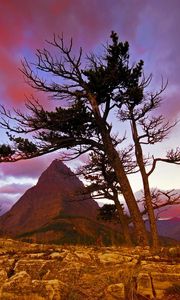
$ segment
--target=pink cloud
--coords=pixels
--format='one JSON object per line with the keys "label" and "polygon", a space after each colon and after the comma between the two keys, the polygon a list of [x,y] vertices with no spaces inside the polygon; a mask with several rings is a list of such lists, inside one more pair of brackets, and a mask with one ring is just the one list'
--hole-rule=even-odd
{"label": "pink cloud", "polygon": [[0,166],[0,176],[2,179],[10,176],[18,178],[26,177],[27,178],[38,178],[45,169],[49,166],[53,159],[57,158],[59,157],[58,153],[54,153],[54,154],[45,155],[45,156],[32,159],[28,160],[24,160],[13,163],[1,163]]}
{"label": "pink cloud", "polygon": [[20,71],[18,68],[18,64],[19,62],[14,60],[8,53],[2,52],[1,54],[0,67],[0,71],[1,69],[0,75],[1,83],[3,88],[1,88],[2,100],[6,104],[8,99],[9,102],[10,100],[13,105],[24,102],[25,98],[25,95],[31,94],[32,93],[32,89],[26,84]]}
{"label": "pink cloud", "polygon": [[32,186],[31,184],[15,184],[11,183],[13,184],[7,184],[3,186],[0,187],[0,194],[21,194],[26,191],[26,190]]}
{"label": "pink cloud", "polygon": [[178,27],[179,29],[179,12],[180,4],[178,0],[173,0],[173,6],[171,0],[163,1],[131,0],[127,1],[111,0],[113,1],[103,0],[98,1],[93,0],[88,4],[82,0],[64,0],[60,1],[54,0],[50,1],[44,0],[40,0],[36,1],[36,5],[31,1],[15,0],[17,1],[8,1],[2,0],[0,4],[0,37],[1,35],[0,50],[1,60],[0,71],[3,82],[3,90],[4,102],[7,100],[14,104],[24,102],[24,94],[30,94],[32,90],[24,84],[23,79],[18,69],[20,66],[20,60],[23,56],[30,57],[36,48],[43,47],[45,39],[51,40],[53,33],[63,33],[68,38],[73,37],[76,46],[82,45],[87,51],[107,40],[112,29],[117,31],[121,38],[129,40],[134,52],[146,59],[147,70],[153,71],[153,73],[163,74],[169,78],[171,84],[178,84],[180,72],[179,69],[179,57],[180,45]]}
{"label": "pink cloud", "polygon": [[[179,114],[180,110],[180,103],[179,98],[180,92],[179,85],[180,71],[179,64],[180,42],[179,35],[180,21],[179,17],[180,1],[174,0],[172,5],[172,0],[154,0],[150,1],[146,0],[131,0],[127,1],[111,0],[92,0],[88,2],[83,0],[50,0],[38,0],[35,4],[31,1],[18,0],[12,1],[0,0],[0,34],[1,38],[0,43],[0,78],[1,82],[0,91],[1,101],[9,107],[24,104],[25,95],[33,92],[24,82],[22,75],[19,71],[20,61],[25,55],[30,61],[34,61],[33,54],[36,48],[40,48],[45,46],[44,39],[51,40],[54,32],[60,34],[64,32],[66,42],[72,36],[76,47],[83,46],[86,53],[93,49],[99,50],[99,46],[107,41],[111,30],[117,31],[120,37],[130,42],[132,56],[132,60],[136,61],[141,58],[145,60],[145,69],[146,73],[152,72],[155,76],[155,83],[160,81],[162,74],[169,79],[169,85],[167,89],[165,105],[161,108],[163,112],[173,118]],[[37,178],[41,173],[51,162],[50,155],[43,158],[39,158],[28,161],[23,161],[12,164],[0,164],[3,176],[26,177]],[[44,96],[35,92],[35,96],[39,97],[44,100]]]}
{"label": "pink cloud", "polygon": [[[83,46],[88,51],[98,43],[99,44],[106,41],[112,29],[119,29],[120,24],[128,38],[135,34],[138,25],[140,12],[143,6],[144,0],[129,1],[131,5],[127,5],[126,2],[121,2],[114,0],[110,3],[109,1],[100,1],[92,0],[89,5],[82,0],[73,1],[69,0],[60,1],[54,0],[53,1],[41,0],[36,1],[36,5],[31,1],[15,0],[17,1],[7,1],[3,0],[0,4],[0,34],[1,38],[0,47],[1,62],[0,69],[3,82],[4,90],[3,96],[12,103],[20,103],[24,101],[24,95],[32,91],[24,83],[21,75],[17,68],[20,67],[20,59],[24,56],[28,57],[34,53],[34,49],[45,46],[44,39],[52,40],[53,33],[61,34],[63,31],[66,38],[73,37],[76,46]],[[128,32],[126,28],[131,28]],[[127,13],[128,18],[124,17]]]}
{"label": "pink cloud", "polygon": [[166,97],[166,100],[163,106],[162,107],[162,112],[166,115],[168,119],[172,119],[174,120],[179,119],[180,115],[180,87],[178,90],[178,88],[174,91],[169,91]]}
{"label": "pink cloud", "polygon": [[177,0],[172,1],[170,0],[165,1],[162,0],[158,1],[149,1],[149,2],[144,11],[144,15],[142,17],[142,23],[140,26],[141,29],[139,35],[140,42],[142,46],[145,44],[149,47],[146,47],[146,52],[144,56],[145,60],[145,65],[147,73],[152,72],[154,75],[155,81],[155,85],[160,86],[161,82],[161,76],[163,76],[164,80],[168,79],[169,83],[166,91],[168,95],[167,95],[165,103],[166,107],[164,110],[166,114],[167,110],[171,117],[176,117],[180,112],[179,100],[180,90],[180,67],[179,69],[180,61],[180,41],[179,37],[180,31],[180,20],[179,18],[180,2]]}

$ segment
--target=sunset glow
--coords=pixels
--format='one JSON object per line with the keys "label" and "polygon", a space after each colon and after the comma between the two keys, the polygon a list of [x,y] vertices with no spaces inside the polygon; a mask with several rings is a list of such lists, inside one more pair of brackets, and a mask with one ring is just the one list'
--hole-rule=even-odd
{"label": "sunset glow", "polygon": [[[54,34],[63,34],[67,42],[72,36],[75,48],[83,47],[84,54],[93,51],[99,53],[102,49],[102,45],[107,43],[112,30],[116,31],[121,39],[129,41],[132,64],[142,58],[145,63],[145,74],[153,73],[153,78],[150,89],[155,90],[159,88],[163,77],[164,81],[168,80],[168,85],[163,95],[164,99],[163,104],[158,110],[171,122],[177,121],[180,117],[180,20],[179,16],[180,6],[180,0],[150,0],[93,0],[89,1],[77,0],[54,0],[50,1],[46,0],[29,1],[19,0],[0,0],[0,77],[1,81],[0,92],[1,104],[10,109],[14,107],[24,110],[26,96],[34,93],[35,97],[39,98],[43,101],[43,95],[31,89],[26,83],[20,70],[21,62],[25,56],[32,63],[35,59],[35,49],[46,47],[45,39],[51,41]],[[22,161],[12,164],[3,162],[0,167],[0,201],[8,200],[14,203],[27,188],[36,183],[38,177],[48,166],[54,158],[58,157],[57,153],[38,158],[27,161]],[[166,190],[175,189],[180,189],[180,171],[178,166],[159,163],[157,170],[150,179],[151,186]],[[151,153],[157,157],[163,157],[168,149],[180,146],[180,123],[178,123],[164,143],[147,149],[147,154]],[[134,192],[142,190],[142,184],[140,179],[135,175],[130,177]],[[180,215],[180,207],[174,207],[163,214],[166,218]],[[73,170],[84,158],[68,164]],[[1,143],[7,140],[5,132],[1,129]],[[45,99],[46,103],[50,106],[49,100]]]}

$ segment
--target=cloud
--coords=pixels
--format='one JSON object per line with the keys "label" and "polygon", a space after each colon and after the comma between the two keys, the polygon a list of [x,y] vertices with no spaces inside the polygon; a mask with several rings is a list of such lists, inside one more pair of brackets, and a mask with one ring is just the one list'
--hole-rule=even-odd
{"label": "cloud", "polygon": [[[127,1],[123,0],[98,0],[93,0],[88,3],[82,0],[64,0],[60,1],[56,0],[38,0],[35,7],[34,2],[21,0],[9,1],[2,0],[0,4],[0,33],[1,37],[0,48],[0,77],[1,81],[0,94],[3,103],[16,105],[24,103],[25,95],[32,94],[32,89],[25,84],[23,77],[18,69],[21,64],[20,60],[25,56],[31,61],[34,61],[34,52],[36,48],[40,48],[45,46],[45,39],[52,40],[53,33],[60,34],[64,32],[66,42],[72,36],[76,47],[83,46],[85,52],[95,49],[107,41],[111,30],[117,31],[122,39],[129,40],[131,47],[132,59],[137,60],[142,57],[145,61],[145,69],[147,73],[152,72],[155,76],[155,81],[160,83],[161,75],[169,79],[169,90],[173,87],[176,91],[177,97],[171,97],[171,107],[174,107],[172,114],[180,110],[176,99],[180,93],[179,86],[180,71],[179,64],[179,54],[180,50],[179,31],[180,26],[179,15],[180,4],[179,0],[173,0],[173,6],[171,0],[164,1],[132,0]],[[167,106],[169,102],[169,98],[166,100]]]}
{"label": "cloud", "polygon": [[[180,74],[180,60],[179,56],[180,50],[180,20],[179,16],[180,4],[180,0],[161,0],[157,1],[139,0],[93,0],[89,1],[79,0],[37,0],[35,6],[33,1],[16,0],[12,1],[1,0],[0,3],[0,78],[1,82],[0,91],[1,102],[7,107],[18,106],[23,107],[25,96],[35,92],[25,84],[23,76],[18,69],[21,65],[21,58],[26,57],[29,61],[33,62],[35,58],[34,53],[35,49],[46,47],[45,40],[52,40],[53,33],[60,34],[63,32],[66,41],[73,37],[75,49],[82,45],[85,53],[93,50],[100,53],[101,42],[105,44],[109,37],[111,30],[116,30],[122,40],[128,40],[130,43],[130,52],[132,56],[132,62],[139,60],[141,57],[145,62],[145,74],[154,73],[153,87],[158,87],[161,82],[161,74],[170,81],[166,92],[163,96],[165,100],[161,110],[164,113],[170,118],[174,119],[180,114],[180,86],[179,82]],[[10,177],[15,179],[30,178],[37,179],[41,174],[58,154],[53,154],[35,159],[0,165],[0,179],[7,183]],[[43,100],[43,106],[46,98],[39,93],[35,93],[35,96]],[[82,162],[86,161],[86,156],[83,156]],[[180,133],[177,131],[177,140]]]}
{"label": "cloud", "polygon": [[180,113],[179,99],[180,91],[180,67],[179,69],[180,61],[179,55],[180,51],[180,41],[179,37],[180,33],[180,21],[179,17],[180,3],[178,0],[173,1],[169,0],[165,1],[162,0],[158,1],[150,1],[146,7],[139,26],[139,40],[142,47],[145,46],[144,60],[147,73],[152,72],[154,76],[154,80],[153,84],[160,87],[161,81],[161,76],[163,76],[165,81],[167,78],[169,83],[165,94],[161,95],[165,100],[166,109],[163,108],[164,113],[169,112],[171,117],[176,117],[178,113]]}
{"label": "cloud", "polygon": [[27,189],[31,187],[31,184],[26,184],[28,183],[23,184],[19,183],[20,184],[14,183],[10,184],[5,184],[5,185],[0,187],[0,194],[21,194],[27,190]]}
{"label": "cloud", "polygon": [[26,190],[30,188],[32,185],[33,184],[25,183],[14,183],[10,184],[5,184],[0,187],[0,215],[4,214],[5,212],[9,210],[16,201],[18,201],[22,194],[24,194]]}
{"label": "cloud", "polygon": [[146,1],[141,0],[129,1],[130,5],[127,4],[127,1],[121,1],[115,0],[111,1],[105,0],[101,1],[92,0],[89,4],[82,0],[61,0],[63,1],[54,0],[50,1],[46,0],[40,0],[36,1],[36,5],[31,1],[24,1],[22,0],[8,1],[3,0],[0,4],[0,34],[1,38],[0,47],[0,53],[1,57],[0,70],[1,83],[3,83],[3,88],[2,99],[7,100],[14,104],[20,103],[24,102],[25,96],[23,95],[33,91],[25,85],[21,74],[18,69],[20,66],[20,60],[25,56],[30,60],[34,60],[32,57],[35,49],[41,47],[45,46],[45,39],[52,41],[53,33],[61,34],[63,31],[67,41],[72,36],[76,47],[83,46],[88,51],[96,45],[106,41],[112,29],[119,30],[121,26],[125,36],[129,38],[135,35],[136,29],[138,25],[140,13]]}
{"label": "cloud", "polygon": [[2,215],[10,209],[16,201],[16,199],[12,199],[9,197],[5,197],[5,196],[1,199],[0,197],[0,216]]}
{"label": "cloud", "polygon": [[57,152],[55,153],[46,155],[42,157],[32,158],[34,159],[18,161],[14,163],[1,163],[0,166],[0,178],[2,179],[6,177],[23,178],[30,178],[37,179],[45,169],[49,166],[53,159],[58,158],[59,154]]}
{"label": "cloud", "polygon": [[179,119],[180,115],[180,88],[176,88],[174,91],[169,90],[166,97],[166,100],[163,106],[162,107],[162,112],[166,115],[168,119],[175,119],[173,120]]}

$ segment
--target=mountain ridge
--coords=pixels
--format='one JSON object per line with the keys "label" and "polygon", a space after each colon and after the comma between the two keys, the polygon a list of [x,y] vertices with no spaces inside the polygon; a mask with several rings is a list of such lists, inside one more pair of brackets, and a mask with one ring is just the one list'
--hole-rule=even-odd
{"label": "mountain ridge", "polygon": [[46,170],[41,175],[36,185],[27,190],[13,206],[11,209],[0,218],[0,227],[6,231],[12,233],[16,231],[20,232],[29,230],[33,230],[43,225],[61,211],[67,214],[75,214],[87,216],[91,219],[96,217],[96,213],[98,208],[98,205],[90,196],[85,200],[77,193],[84,188],[83,184],[68,167],[58,160],[54,160]]}
{"label": "mountain ridge", "polygon": [[[116,234],[119,230],[119,235],[118,240],[122,239],[120,229],[110,224],[101,222],[97,220],[97,216],[99,205],[89,196],[85,197],[80,193],[84,190],[84,185],[74,173],[61,161],[56,158],[50,165],[40,176],[36,185],[27,190],[13,206],[10,210],[0,217],[0,233],[12,236],[27,237],[34,241],[46,242],[50,241],[69,242],[67,243],[88,240],[92,242],[96,240],[99,236],[103,236],[104,241],[107,241],[106,235],[113,236],[113,229]],[[180,218],[175,217],[168,220],[160,220],[157,222],[159,234],[165,236],[178,240],[180,237]],[[146,221],[148,230],[148,223]]]}

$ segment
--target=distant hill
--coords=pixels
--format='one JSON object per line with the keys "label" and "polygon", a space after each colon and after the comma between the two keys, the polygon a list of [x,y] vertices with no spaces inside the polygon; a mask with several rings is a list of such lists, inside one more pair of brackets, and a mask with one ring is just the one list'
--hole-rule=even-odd
{"label": "distant hill", "polygon": [[[24,194],[13,206],[7,213],[0,217],[0,230],[2,235],[6,234],[7,236],[18,237],[35,241],[61,243],[94,243],[96,239],[101,237],[107,244],[116,234],[111,228],[97,221],[98,205],[90,196],[85,198],[81,195],[84,185],[66,165],[59,160],[54,160],[48,168],[43,172],[38,181],[37,185],[27,190]],[[121,240],[121,234],[117,231],[118,239]]]}
{"label": "distant hill", "polygon": [[160,235],[162,236],[166,236],[177,240],[180,241],[180,218],[176,217],[168,220],[158,220],[157,225],[158,223],[158,230]]}
{"label": "distant hill", "polygon": [[[165,219],[161,219],[157,221],[157,224],[159,235],[163,237],[168,237],[174,239],[178,241],[180,241],[180,218],[176,217],[177,218]],[[147,229],[149,229],[149,224],[147,221],[146,224]]]}

